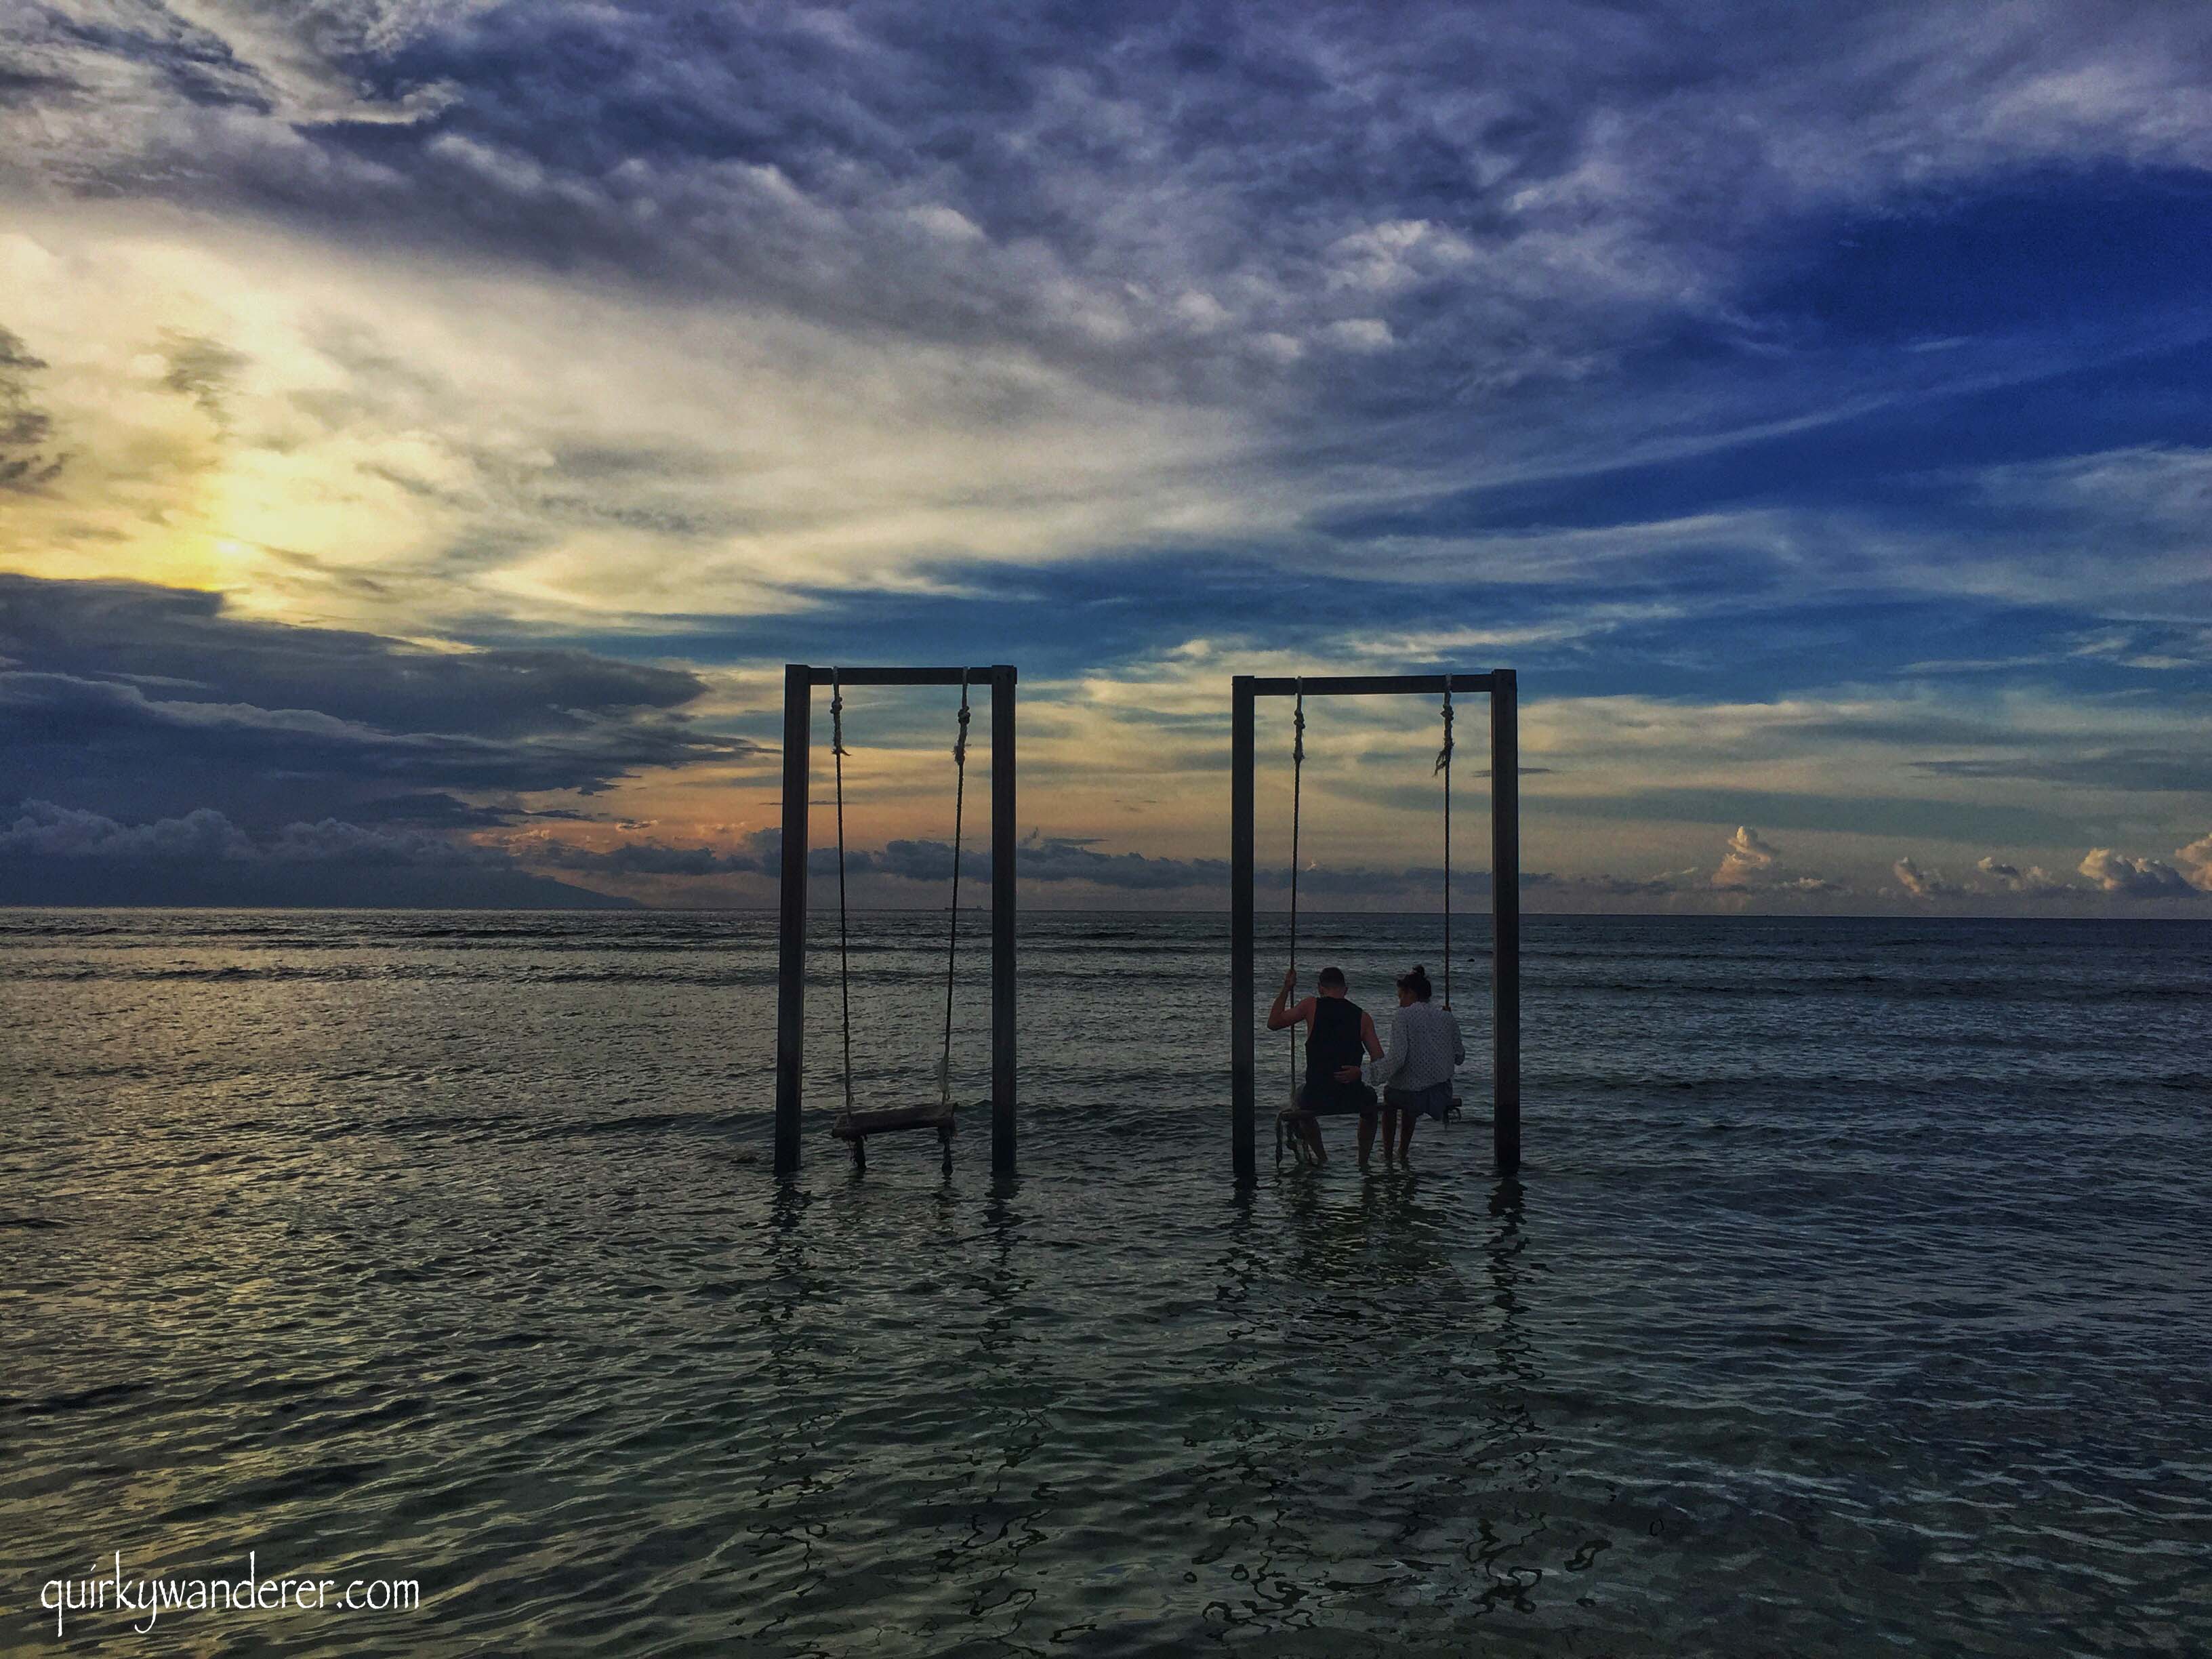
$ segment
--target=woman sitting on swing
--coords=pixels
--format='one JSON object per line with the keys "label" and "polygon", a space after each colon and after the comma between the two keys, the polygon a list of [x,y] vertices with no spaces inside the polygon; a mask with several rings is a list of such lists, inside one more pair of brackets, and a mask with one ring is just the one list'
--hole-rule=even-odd
{"label": "woman sitting on swing", "polygon": [[1318,994],[1286,1006],[1296,983],[1296,968],[1289,969],[1267,1018],[1269,1030],[1283,1030],[1304,1022],[1308,1026],[1305,1081],[1297,1094],[1295,1130],[1304,1140],[1316,1165],[1327,1162],[1317,1120],[1319,1115],[1359,1112],[1359,1164],[1365,1168],[1381,1106],[1376,1093],[1362,1080],[1362,1058],[1382,1060],[1384,1052],[1371,1017],[1348,999],[1348,985],[1341,969],[1327,967],[1317,976]]}

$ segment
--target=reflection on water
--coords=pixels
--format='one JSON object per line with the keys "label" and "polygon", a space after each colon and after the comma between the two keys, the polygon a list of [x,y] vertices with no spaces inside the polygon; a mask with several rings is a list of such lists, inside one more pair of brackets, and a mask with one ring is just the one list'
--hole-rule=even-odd
{"label": "reflection on water", "polygon": [[[1218,921],[1044,921],[1025,939],[1023,1174],[999,1182],[974,1124],[944,1174],[933,1144],[886,1142],[857,1176],[814,1123],[805,1171],[788,1183],[765,1173],[769,1077],[754,1041],[773,929],[728,917],[0,916],[9,1139],[0,1153],[9,1344],[0,1410],[0,1549],[42,1578],[121,1549],[137,1573],[268,1568],[422,1579],[422,1613],[194,1623],[188,1639],[295,1651],[882,1652],[1270,1652],[2183,1651],[2205,1637],[2203,1553],[2212,1539],[2201,1445],[2212,1376],[2202,1238],[2212,1236],[2203,935],[1531,921],[1529,1160],[1520,1182],[1494,1180],[1480,1123],[1426,1131],[1411,1170],[1285,1171],[1243,1194],[1227,1182]],[[855,1062],[868,1089],[911,1085],[903,1031],[939,983],[929,918],[872,921]],[[1370,921],[1328,941],[1360,985],[1388,982]],[[1124,1039],[1135,1001],[1161,1016],[1148,1049]],[[1437,959],[1418,923],[1390,921],[1407,953]]]}

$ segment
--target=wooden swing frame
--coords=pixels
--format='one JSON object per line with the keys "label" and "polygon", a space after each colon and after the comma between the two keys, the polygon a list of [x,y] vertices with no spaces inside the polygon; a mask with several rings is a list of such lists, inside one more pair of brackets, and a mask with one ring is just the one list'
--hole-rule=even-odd
{"label": "wooden swing frame", "polygon": [[[785,672],[776,1085],[774,1167],[776,1176],[793,1176],[800,1165],[805,979],[808,926],[807,890],[813,690],[836,684],[851,687],[988,686],[991,708],[992,1147],[994,1175],[1012,1176],[1016,1165],[1015,901],[1016,820],[1015,666],[1002,664],[975,667],[829,667],[787,663]],[[934,1127],[947,1146],[952,1132],[950,1109],[933,1104],[852,1115],[842,1133],[861,1162],[867,1133]]]}
{"label": "wooden swing frame", "polygon": [[1500,1175],[1517,1173],[1521,1152],[1520,900],[1516,671],[1502,669],[1472,674],[1274,678],[1237,676],[1232,680],[1231,880],[1231,1126],[1235,1180],[1240,1187],[1257,1183],[1255,883],[1256,702],[1259,698],[1329,695],[1485,694],[1490,697],[1492,770],[1493,1069],[1493,1152]]}

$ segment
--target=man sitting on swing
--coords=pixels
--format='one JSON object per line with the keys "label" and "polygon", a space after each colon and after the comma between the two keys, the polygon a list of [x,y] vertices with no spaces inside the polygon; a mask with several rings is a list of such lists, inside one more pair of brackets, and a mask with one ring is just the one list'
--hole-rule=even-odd
{"label": "man sitting on swing", "polygon": [[1348,985],[1341,969],[1327,967],[1317,976],[1318,994],[1286,1006],[1296,983],[1296,968],[1289,969],[1267,1018],[1269,1030],[1284,1030],[1304,1022],[1308,1026],[1305,1079],[1297,1096],[1297,1115],[1293,1123],[1317,1166],[1328,1161],[1317,1121],[1319,1115],[1359,1112],[1358,1163],[1365,1169],[1381,1107],[1376,1093],[1362,1080],[1362,1055],[1381,1061],[1385,1053],[1370,1016],[1348,1000]]}

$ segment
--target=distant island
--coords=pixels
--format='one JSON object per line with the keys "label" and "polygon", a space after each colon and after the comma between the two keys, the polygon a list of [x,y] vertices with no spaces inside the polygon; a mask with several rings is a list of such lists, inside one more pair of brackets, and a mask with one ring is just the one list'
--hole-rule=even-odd
{"label": "distant island", "polygon": [[0,906],[350,908],[636,910],[648,908],[634,898],[600,893],[547,877],[482,867],[357,866],[337,872],[315,865],[244,862],[230,866],[198,862],[181,867],[119,868],[111,861],[88,862],[74,869],[67,860],[46,859],[10,867],[0,864]]}

